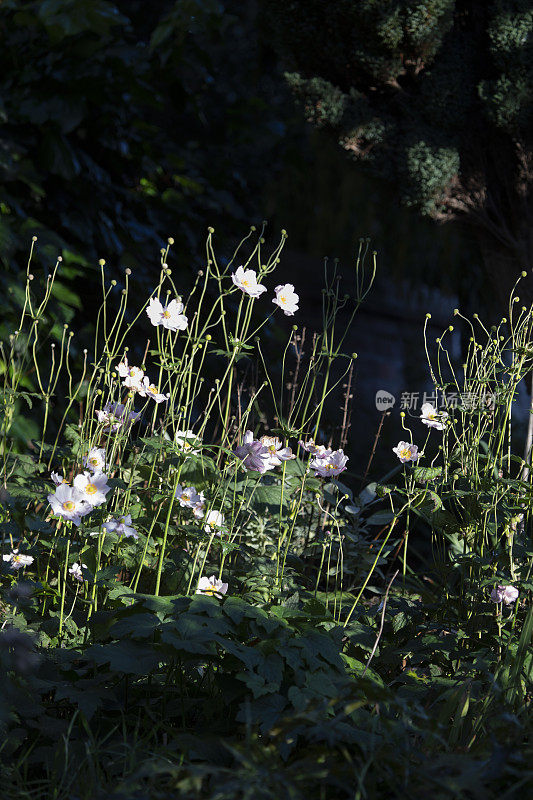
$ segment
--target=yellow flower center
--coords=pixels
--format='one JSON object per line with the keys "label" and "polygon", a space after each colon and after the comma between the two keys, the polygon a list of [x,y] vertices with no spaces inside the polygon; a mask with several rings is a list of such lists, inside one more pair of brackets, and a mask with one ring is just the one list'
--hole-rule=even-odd
{"label": "yellow flower center", "polygon": [[218,593],[218,590],[215,584],[209,584],[209,586],[202,590],[204,594],[212,596]]}
{"label": "yellow flower center", "polygon": [[286,303],[286,297],[282,295],[283,296],[279,296],[281,297],[279,298],[282,303]]}
{"label": "yellow flower center", "polygon": [[154,385],[150,385],[150,386],[148,391],[153,394],[157,394],[157,387]]}
{"label": "yellow flower center", "polygon": [[70,501],[66,501],[62,504],[62,508],[67,511],[71,511],[75,508],[75,504],[74,502],[69,500]]}
{"label": "yellow flower center", "polygon": [[17,554],[15,554],[14,556],[13,554],[12,560],[13,562],[18,563],[21,561],[21,556]]}
{"label": "yellow flower center", "polygon": [[119,520],[119,524],[125,524],[125,517],[120,517]]}
{"label": "yellow flower center", "polygon": [[97,487],[93,484],[87,484],[86,489],[86,493],[91,494],[93,494],[97,492]]}
{"label": "yellow flower center", "polygon": [[169,311],[166,308],[163,312],[162,316],[167,319],[171,316]]}
{"label": "yellow flower center", "polygon": [[247,279],[243,279],[242,281],[242,285],[246,287],[250,286],[249,285],[249,281]]}
{"label": "yellow flower center", "polygon": [[411,452],[409,448],[404,448],[401,452],[401,457],[406,459],[410,459],[411,455]]}
{"label": "yellow flower center", "polygon": [[94,458],[89,459],[89,463],[93,466],[97,466],[98,464],[98,460],[96,457],[92,457]]}

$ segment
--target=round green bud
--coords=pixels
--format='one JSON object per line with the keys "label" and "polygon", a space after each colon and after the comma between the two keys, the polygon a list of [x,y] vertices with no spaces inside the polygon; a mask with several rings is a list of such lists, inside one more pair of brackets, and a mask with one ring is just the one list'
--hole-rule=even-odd
{"label": "round green bud", "polygon": [[101,267],[105,266],[105,262],[106,263],[104,259],[100,259],[99,262],[98,262]]}
{"label": "round green bud", "polygon": [[173,245],[174,243],[174,239],[173,237],[169,237],[167,240],[167,241],[169,245]]}
{"label": "round green bud", "polygon": [[521,277],[523,278],[527,277],[527,273],[526,271],[522,271],[521,273]]}

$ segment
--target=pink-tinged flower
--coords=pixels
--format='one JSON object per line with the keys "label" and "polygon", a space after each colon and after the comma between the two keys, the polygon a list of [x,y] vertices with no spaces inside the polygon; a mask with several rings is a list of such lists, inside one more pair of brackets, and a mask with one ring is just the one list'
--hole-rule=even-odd
{"label": "pink-tinged flower", "polygon": [[262,293],[266,291],[266,287],[257,282],[257,275],[255,271],[250,269],[246,270],[240,265],[232,276],[232,280],[235,285],[252,298],[258,298]]}
{"label": "pink-tinged flower", "polygon": [[169,304],[165,306],[157,298],[150,298],[149,305],[146,311],[153,326],[162,326],[171,331],[184,330],[188,327],[188,318],[182,313],[184,306],[180,301],[173,299]]}
{"label": "pink-tinged flower", "polygon": [[209,578],[205,577],[200,578],[196,592],[196,594],[202,594],[210,596],[214,596],[220,599],[221,597],[227,593],[228,587],[228,583],[224,583],[213,575]]}
{"label": "pink-tinged flower", "polygon": [[422,412],[420,416],[422,423],[437,430],[443,430],[446,426],[446,421],[448,417],[447,412],[438,412],[436,408],[430,403],[425,403],[422,405],[421,412]]}
{"label": "pink-tinged flower", "polygon": [[111,431],[116,431],[124,426],[129,425],[136,421],[141,413],[132,411],[126,414],[124,405],[120,403],[113,403],[107,402],[103,410],[96,410],[97,420],[106,427],[110,427]]}
{"label": "pink-tinged flower", "polygon": [[392,448],[393,452],[397,455],[401,462],[404,463],[411,461],[413,462],[417,461],[420,455],[418,451],[418,446],[413,444],[408,443],[401,440],[396,447]]}
{"label": "pink-tinged flower", "polygon": [[3,555],[3,560],[9,563],[10,568],[18,570],[32,564],[34,560],[32,556],[21,554],[18,549],[14,549],[10,554]]}
{"label": "pink-tinged flower", "polygon": [[224,525],[224,516],[221,512],[214,510],[210,510],[205,518],[204,530],[211,534],[220,535],[223,529]]}
{"label": "pink-tinged flower", "polygon": [[123,385],[132,390],[133,391],[140,391],[144,375],[144,371],[138,367],[134,366],[130,367],[126,356],[124,359],[116,368],[119,376],[123,378]]}
{"label": "pink-tinged flower", "polygon": [[294,291],[294,286],[291,284],[287,284],[283,285],[280,285],[275,288],[276,297],[272,302],[280,307],[284,311],[285,315],[292,316],[298,309],[299,296]]}
{"label": "pink-tinged flower", "polygon": [[82,569],[87,568],[87,564],[80,564],[75,561],[68,571],[74,579],[80,582],[83,582],[83,574]]}
{"label": "pink-tinged flower", "polygon": [[268,450],[268,456],[269,468],[273,468],[280,465],[284,461],[295,459],[297,455],[293,455],[291,447],[283,447],[282,443],[278,437],[261,436],[260,440],[261,444]]}
{"label": "pink-tinged flower", "polygon": [[498,603],[504,603],[505,605],[509,605],[515,602],[519,595],[519,590],[515,587],[511,585],[503,586],[505,585],[496,585],[491,592],[490,597],[493,602]]}
{"label": "pink-tinged flower", "polygon": [[324,456],[329,455],[334,451],[330,448],[327,448],[323,445],[316,445],[313,439],[308,442],[306,442],[299,440],[298,444],[307,452],[311,453],[313,455]]}
{"label": "pink-tinged flower", "polygon": [[74,479],[73,485],[84,499],[88,503],[92,506],[96,507],[106,502],[106,494],[112,489],[107,483],[107,476],[104,472],[96,473],[85,472],[77,475]]}
{"label": "pink-tinged flower", "polygon": [[346,469],[346,465],[348,458],[344,453],[342,449],[325,454],[316,454],[309,465],[315,472],[315,476],[328,477],[334,477],[338,475]]}
{"label": "pink-tinged flower", "polygon": [[50,476],[53,482],[56,486],[63,484],[68,484],[68,481],[60,474],[55,472],[51,472]]}
{"label": "pink-tinged flower", "polygon": [[144,376],[142,383],[142,387],[138,390],[142,397],[146,396],[150,397],[158,404],[165,401],[169,399],[170,394],[164,394],[159,392],[158,387],[154,384],[152,384],[147,376]]}
{"label": "pink-tinged flower", "polygon": [[81,522],[81,518],[87,515],[93,510],[93,506],[86,502],[85,498],[78,490],[75,486],[70,486],[63,484],[56,489],[55,493],[50,494],[46,497],[51,506],[54,515],[59,516],[73,523],[74,525],[79,526]]}
{"label": "pink-tinged flower", "polygon": [[107,467],[105,459],[105,452],[104,448],[91,448],[87,455],[83,459],[83,463],[91,472],[103,472]]}
{"label": "pink-tinged flower", "polygon": [[138,540],[138,534],[135,528],[132,524],[132,520],[131,513],[114,518],[103,524],[103,528],[108,532],[114,532],[120,536],[131,537]]}
{"label": "pink-tinged flower", "polygon": [[178,499],[180,507],[186,507],[193,508],[197,504],[203,502],[201,497],[192,486],[188,487],[183,487],[178,483],[175,493],[175,497]]}
{"label": "pink-tinged flower", "polygon": [[243,444],[236,447],[233,451],[236,456],[242,460],[245,469],[253,471],[257,471],[261,474],[272,468],[270,465],[270,454],[267,448],[258,440],[254,440],[252,431],[246,431],[243,438]]}

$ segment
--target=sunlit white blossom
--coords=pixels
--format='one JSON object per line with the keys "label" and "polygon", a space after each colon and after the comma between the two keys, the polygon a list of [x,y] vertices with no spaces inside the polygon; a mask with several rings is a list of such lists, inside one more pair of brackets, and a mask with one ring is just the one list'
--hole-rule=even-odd
{"label": "sunlit white blossom", "polygon": [[276,295],[272,302],[280,307],[284,311],[285,315],[292,316],[298,309],[299,295],[295,293],[293,284],[284,284],[276,287],[274,291]]}
{"label": "sunlit white blossom", "polygon": [[212,533],[219,535],[223,529],[224,523],[224,515],[220,512],[216,510],[212,510],[207,513],[204,522],[205,522],[204,529],[207,532],[211,534]]}
{"label": "sunlit white blossom", "polygon": [[393,452],[397,455],[401,462],[404,463],[412,461],[413,462],[417,461],[420,455],[418,451],[418,446],[401,440],[396,447],[392,448]]}
{"label": "sunlit white blossom", "polygon": [[53,482],[56,486],[63,484],[63,483],[68,484],[68,481],[60,474],[55,472],[51,472],[50,476]]}
{"label": "sunlit white blossom", "polygon": [[268,449],[264,446],[260,440],[255,440],[253,436],[253,432],[249,430],[245,432],[242,445],[235,447],[233,451],[236,456],[242,460],[245,469],[258,472],[262,475],[268,470],[273,468],[270,463],[270,454]]}
{"label": "sunlit white blossom", "polygon": [[132,519],[131,514],[127,514],[111,519],[102,525],[107,532],[114,532],[120,536],[131,537],[138,540],[138,532],[132,524]]}
{"label": "sunlit white blossom", "polygon": [[341,449],[335,451],[321,454],[317,453],[311,461],[309,465],[315,472],[315,476],[328,477],[334,477],[338,475],[346,469],[346,465],[348,458]]}
{"label": "sunlit white blossom", "polygon": [[432,427],[438,430],[443,430],[446,426],[446,420],[448,416],[447,412],[438,412],[436,408],[429,402],[422,405],[420,417],[423,424],[427,425],[428,427]]}
{"label": "sunlit white blossom", "polygon": [[111,487],[107,483],[107,476],[104,472],[92,473],[86,472],[79,474],[74,478],[73,485],[83,497],[87,503],[94,507],[101,505],[106,502],[106,494],[110,491]]}
{"label": "sunlit white blossom", "polygon": [[105,452],[104,448],[91,448],[88,453],[83,459],[83,465],[93,472],[103,472],[107,467],[105,460]]}
{"label": "sunlit white blossom", "polygon": [[519,595],[519,590],[515,587],[511,585],[503,586],[505,585],[496,585],[491,592],[490,596],[491,600],[497,603],[502,603],[506,605],[510,605],[516,601]]}
{"label": "sunlit white blossom", "polygon": [[240,265],[232,276],[232,280],[235,285],[252,298],[258,298],[262,293],[266,291],[266,287],[257,282],[257,275],[255,271],[251,269],[246,270]]}
{"label": "sunlit white blossom", "polygon": [[123,385],[132,390],[133,391],[139,391],[142,385],[142,381],[144,376],[144,371],[138,367],[134,366],[129,367],[127,357],[124,357],[124,360],[116,367],[119,376],[123,378]]}
{"label": "sunlit white blossom", "polygon": [[307,452],[313,455],[318,455],[322,456],[329,455],[334,451],[330,448],[328,448],[323,445],[316,445],[313,439],[306,442],[299,440],[298,444]]}
{"label": "sunlit white blossom", "polygon": [[80,564],[75,561],[68,571],[75,580],[82,582],[83,580],[83,575],[82,568],[87,568],[87,564]]}
{"label": "sunlit white blossom", "polygon": [[143,379],[142,384],[140,391],[141,396],[147,396],[152,398],[158,404],[165,401],[169,399],[170,394],[164,394],[159,392],[158,388],[155,384],[151,383],[149,378],[146,375]]}
{"label": "sunlit white blossom", "polygon": [[70,486],[63,484],[56,489],[55,493],[50,494],[46,497],[51,506],[54,515],[59,516],[71,522],[77,526],[80,525],[81,519],[92,511],[93,505],[86,502],[85,496],[74,486]]}
{"label": "sunlit white blossom", "polygon": [[196,589],[196,594],[202,594],[219,598],[226,594],[228,589],[228,583],[224,583],[213,575],[210,577],[201,577],[199,581],[197,591]]}
{"label": "sunlit white blossom", "polygon": [[181,507],[185,507],[194,508],[194,506],[202,502],[202,498],[192,486],[187,487],[183,487],[178,483],[175,492],[175,496],[178,500]]}
{"label": "sunlit white blossom", "polygon": [[196,519],[201,519],[205,516],[204,507],[204,502],[197,502],[192,508],[193,514]]}
{"label": "sunlit white blossom", "polygon": [[177,431],[174,438],[175,443],[178,448],[179,449],[188,454],[196,454],[200,452],[201,439],[191,430],[185,431]]}
{"label": "sunlit white blossom", "polygon": [[185,330],[188,324],[188,319],[182,312],[184,307],[182,302],[174,299],[167,305],[163,305],[157,298],[151,298],[147,310],[147,314],[153,326],[162,326],[167,329],[172,331]]}
{"label": "sunlit white blossom", "polygon": [[284,461],[295,459],[297,457],[292,452],[291,447],[284,447],[278,437],[262,436],[259,441],[267,450],[269,455],[268,458],[270,469],[280,465]]}
{"label": "sunlit white blossom", "polygon": [[9,563],[10,568],[18,570],[32,564],[35,559],[31,556],[20,553],[18,549],[14,549],[11,553],[3,555],[3,560]]}

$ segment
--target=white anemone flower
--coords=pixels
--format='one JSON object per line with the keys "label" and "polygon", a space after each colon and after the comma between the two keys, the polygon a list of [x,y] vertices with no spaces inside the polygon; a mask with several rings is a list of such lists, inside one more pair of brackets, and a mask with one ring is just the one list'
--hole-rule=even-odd
{"label": "white anemone flower", "polygon": [[133,391],[139,391],[142,384],[142,380],[144,376],[144,371],[138,367],[134,366],[129,366],[127,358],[125,356],[123,361],[119,363],[116,369],[120,377],[124,378],[122,384]]}
{"label": "white anemone flower", "polygon": [[287,316],[292,316],[298,309],[299,295],[295,293],[293,284],[284,284],[276,287],[275,290],[276,297],[272,302],[280,307]]}
{"label": "white anemone flower", "polygon": [[282,443],[278,437],[261,436],[260,441],[267,450],[269,454],[268,459],[270,468],[278,466],[284,461],[295,459],[296,455],[292,453],[292,449],[289,447],[283,447]]}
{"label": "white anemone flower", "polygon": [[87,503],[94,507],[98,506],[106,502],[106,494],[112,489],[107,483],[107,476],[104,472],[94,473],[87,472],[87,471],[76,476],[73,482],[74,487],[78,490]]}
{"label": "white anemone flower", "polygon": [[228,587],[228,583],[224,583],[213,575],[210,577],[201,577],[199,581],[197,591],[196,589],[196,594],[201,594],[210,596],[214,596],[220,599],[224,595],[227,593]]}
{"label": "white anemone flower", "polygon": [[149,378],[146,375],[143,379],[142,384],[140,391],[141,396],[146,396],[150,397],[158,404],[165,401],[169,399],[170,394],[164,394],[159,392],[158,388],[155,384],[151,383]]}
{"label": "white anemone flower", "polygon": [[82,518],[92,511],[93,505],[86,502],[84,495],[74,486],[70,486],[63,484],[56,489],[55,493],[50,494],[46,497],[51,506],[54,515],[59,516],[73,523],[74,525],[79,526]]}
{"label": "white anemone flower", "polygon": [[178,448],[179,449],[188,454],[196,454],[200,452],[200,448],[201,442],[199,437],[191,429],[186,431],[177,431],[174,438],[175,443]]}
{"label": "white anemone flower", "polygon": [[91,448],[88,453],[83,459],[83,463],[91,472],[103,472],[107,467],[105,459],[105,452],[104,448]]}
{"label": "white anemone flower", "polygon": [[195,504],[192,508],[193,514],[196,519],[203,519],[205,515],[204,508],[204,503],[203,501]]}
{"label": "white anemone flower", "polygon": [[396,454],[402,463],[413,462],[417,461],[421,454],[417,451],[419,446],[402,441],[400,441],[396,447],[391,449]]}
{"label": "white anemone flower", "polygon": [[338,475],[346,469],[346,464],[349,459],[344,453],[342,449],[325,454],[315,454],[309,465],[315,472],[315,476],[328,477],[334,477]]}
{"label": "white anemone flower", "polygon": [[188,327],[188,319],[182,312],[184,307],[181,301],[174,299],[165,306],[156,298],[151,298],[147,310],[147,314],[153,326],[162,326],[171,331],[184,330]]}
{"label": "white anemone flower", "polygon": [[74,562],[72,566],[68,571],[76,581],[83,582],[83,574],[82,569],[87,568],[87,564],[79,564],[78,562]]}
{"label": "white anemone flower", "polygon": [[21,554],[18,549],[14,549],[11,553],[3,555],[3,560],[10,563],[10,568],[18,570],[32,564],[34,560],[32,556]]}
{"label": "white anemone flower", "polygon": [[55,472],[51,472],[50,476],[53,483],[57,486],[61,485],[62,484],[68,484],[68,482],[64,477],[64,476],[60,474]]}
{"label": "white anemone flower", "polygon": [[420,416],[422,423],[437,430],[441,430],[445,429],[448,416],[447,412],[438,412],[436,408],[430,403],[425,403],[422,405],[421,412],[422,412]]}
{"label": "white anemone flower", "polygon": [[131,537],[138,540],[138,532],[132,524],[132,520],[131,513],[114,518],[103,524],[103,528],[108,532],[114,532],[120,536]]}
{"label": "white anemone flower", "polygon": [[201,495],[197,493],[193,486],[183,487],[178,483],[175,492],[175,496],[178,500],[181,507],[195,508],[193,507],[202,501]]}
{"label": "white anemone flower", "polygon": [[240,265],[232,276],[232,280],[235,285],[251,297],[255,299],[259,297],[262,293],[266,291],[266,287],[257,282],[257,275],[255,271],[251,269],[246,270]]}
{"label": "white anemone flower", "polygon": [[205,522],[204,529],[207,533],[218,535],[221,533],[224,525],[224,515],[220,512],[216,510],[210,510],[205,518]]}
{"label": "white anemone flower", "polygon": [[301,440],[297,443],[307,452],[313,455],[324,456],[329,455],[334,451],[330,448],[328,448],[323,445],[316,445],[312,438],[309,442],[305,442]]}

